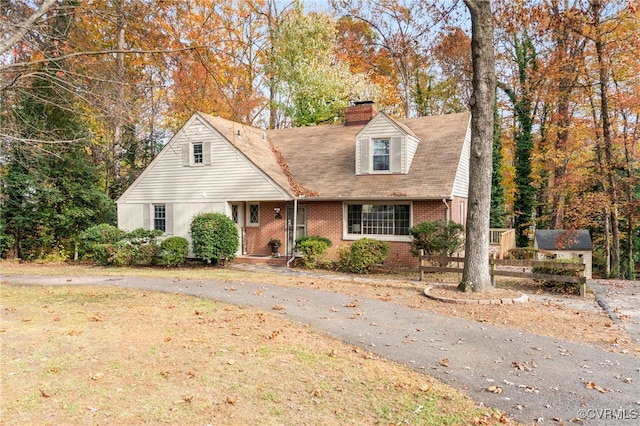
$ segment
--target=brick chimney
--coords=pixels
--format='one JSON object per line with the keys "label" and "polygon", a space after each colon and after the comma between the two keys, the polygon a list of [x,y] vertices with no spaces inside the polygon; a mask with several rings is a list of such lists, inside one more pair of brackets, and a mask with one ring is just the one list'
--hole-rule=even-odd
{"label": "brick chimney", "polygon": [[354,102],[353,105],[348,106],[345,110],[345,126],[354,125],[360,125],[368,123],[377,113],[377,109],[375,103],[372,101],[360,101],[358,102]]}

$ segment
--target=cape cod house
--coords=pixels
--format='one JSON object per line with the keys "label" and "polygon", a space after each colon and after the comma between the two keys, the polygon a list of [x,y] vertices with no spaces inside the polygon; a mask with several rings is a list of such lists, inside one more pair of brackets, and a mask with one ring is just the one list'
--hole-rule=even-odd
{"label": "cape cod house", "polygon": [[333,241],[332,251],[340,245],[365,237],[389,241],[393,250],[385,263],[396,266],[416,266],[409,250],[409,228],[425,220],[453,220],[464,224],[466,217],[470,135],[470,113],[464,113],[408,119],[395,119],[382,112],[376,113],[375,103],[363,102],[346,108],[344,124],[270,130],[266,131],[203,113],[195,113],[162,150],[148,167],[117,201],[119,227],[128,231],[139,227],[163,229],[166,235],[176,235],[188,238],[191,219],[198,213],[215,211],[227,214],[237,225],[240,237],[239,255],[268,256],[271,252],[268,241],[275,238],[282,241],[281,254],[292,256],[294,237],[317,234]]}

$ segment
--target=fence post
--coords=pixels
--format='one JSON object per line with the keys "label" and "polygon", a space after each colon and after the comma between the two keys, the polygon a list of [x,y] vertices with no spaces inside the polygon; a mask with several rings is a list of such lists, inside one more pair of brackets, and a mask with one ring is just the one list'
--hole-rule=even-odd
{"label": "fence post", "polygon": [[580,296],[583,298],[587,297],[586,296],[586,282],[585,271],[585,267],[584,263],[582,263],[579,274],[582,280],[580,284]]}
{"label": "fence post", "polygon": [[494,287],[495,287],[495,277],[494,273],[495,265],[495,254],[492,254],[489,260],[490,272],[491,286]]}
{"label": "fence post", "polygon": [[423,263],[424,250],[422,249],[420,250],[419,259],[419,280],[422,281],[424,280],[424,276]]}

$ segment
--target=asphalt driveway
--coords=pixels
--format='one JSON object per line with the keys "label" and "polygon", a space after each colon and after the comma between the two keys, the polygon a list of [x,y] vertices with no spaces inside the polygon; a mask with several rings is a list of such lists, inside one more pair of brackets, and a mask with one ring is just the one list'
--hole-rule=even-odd
{"label": "asphalt driveway", "polygon": [[[520,332],[501,327],[416,310],[381,301],[319,290],[248,283],[127,277],[48,277],[9,275],[2,277],[2,282],[20,284],[59,285],[84,284],[106,286],[117,286],[167,292],[179,292],[235,304],[255,307],[285,316],[294,321],[307,324],[316,330],[391,360],[409,365],[416,370],[431,375],[462,391],[475,400],[503,410],[511,417],[526,424],[556,424],[561,421],[595,425],[640,424],[640,358],[605,351],[587,345]],[[275,304],[284,309],[273,310]]]}

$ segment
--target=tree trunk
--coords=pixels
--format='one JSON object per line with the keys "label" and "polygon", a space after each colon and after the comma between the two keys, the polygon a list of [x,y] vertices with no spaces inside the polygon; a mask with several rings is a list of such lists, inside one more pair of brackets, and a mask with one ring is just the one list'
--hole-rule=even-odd
{"label": "tree trunk", "polygon": [[489,267],[489,234],[493,139],[495,90],[495,64],[493,42],[493,19],[490,0],[464,0],[471,14],[472,26],[473,83],[473,94],[471,98],[471,134],[470,177],[465,252],[466,259],[461,282],[458,287],[461,291],[485,292],[492,288]]}
{"label": "tree trunk", "polygon": [[596,33],[594,41],[597,57],[599,74],[600,104],[600,111],[602,123],[602,134],[604,146],[604,152],[605,170],[608,186],[608,193],[610,201],[611,249],[611,277],[616,278],[620,278],[620,243],[618,213],[618,194],[616,177],[614,172],[615,162],[616,161],[613,157],[613,139],[611,133],[611,123],[609,113],[608,99],[609,81],[609,72],[607,62],[605,58],[605,46],[599,26],[601,23],[601,16],[603,5],[600,1],[594,1],[592,5],[594,20],[596,27]]}

